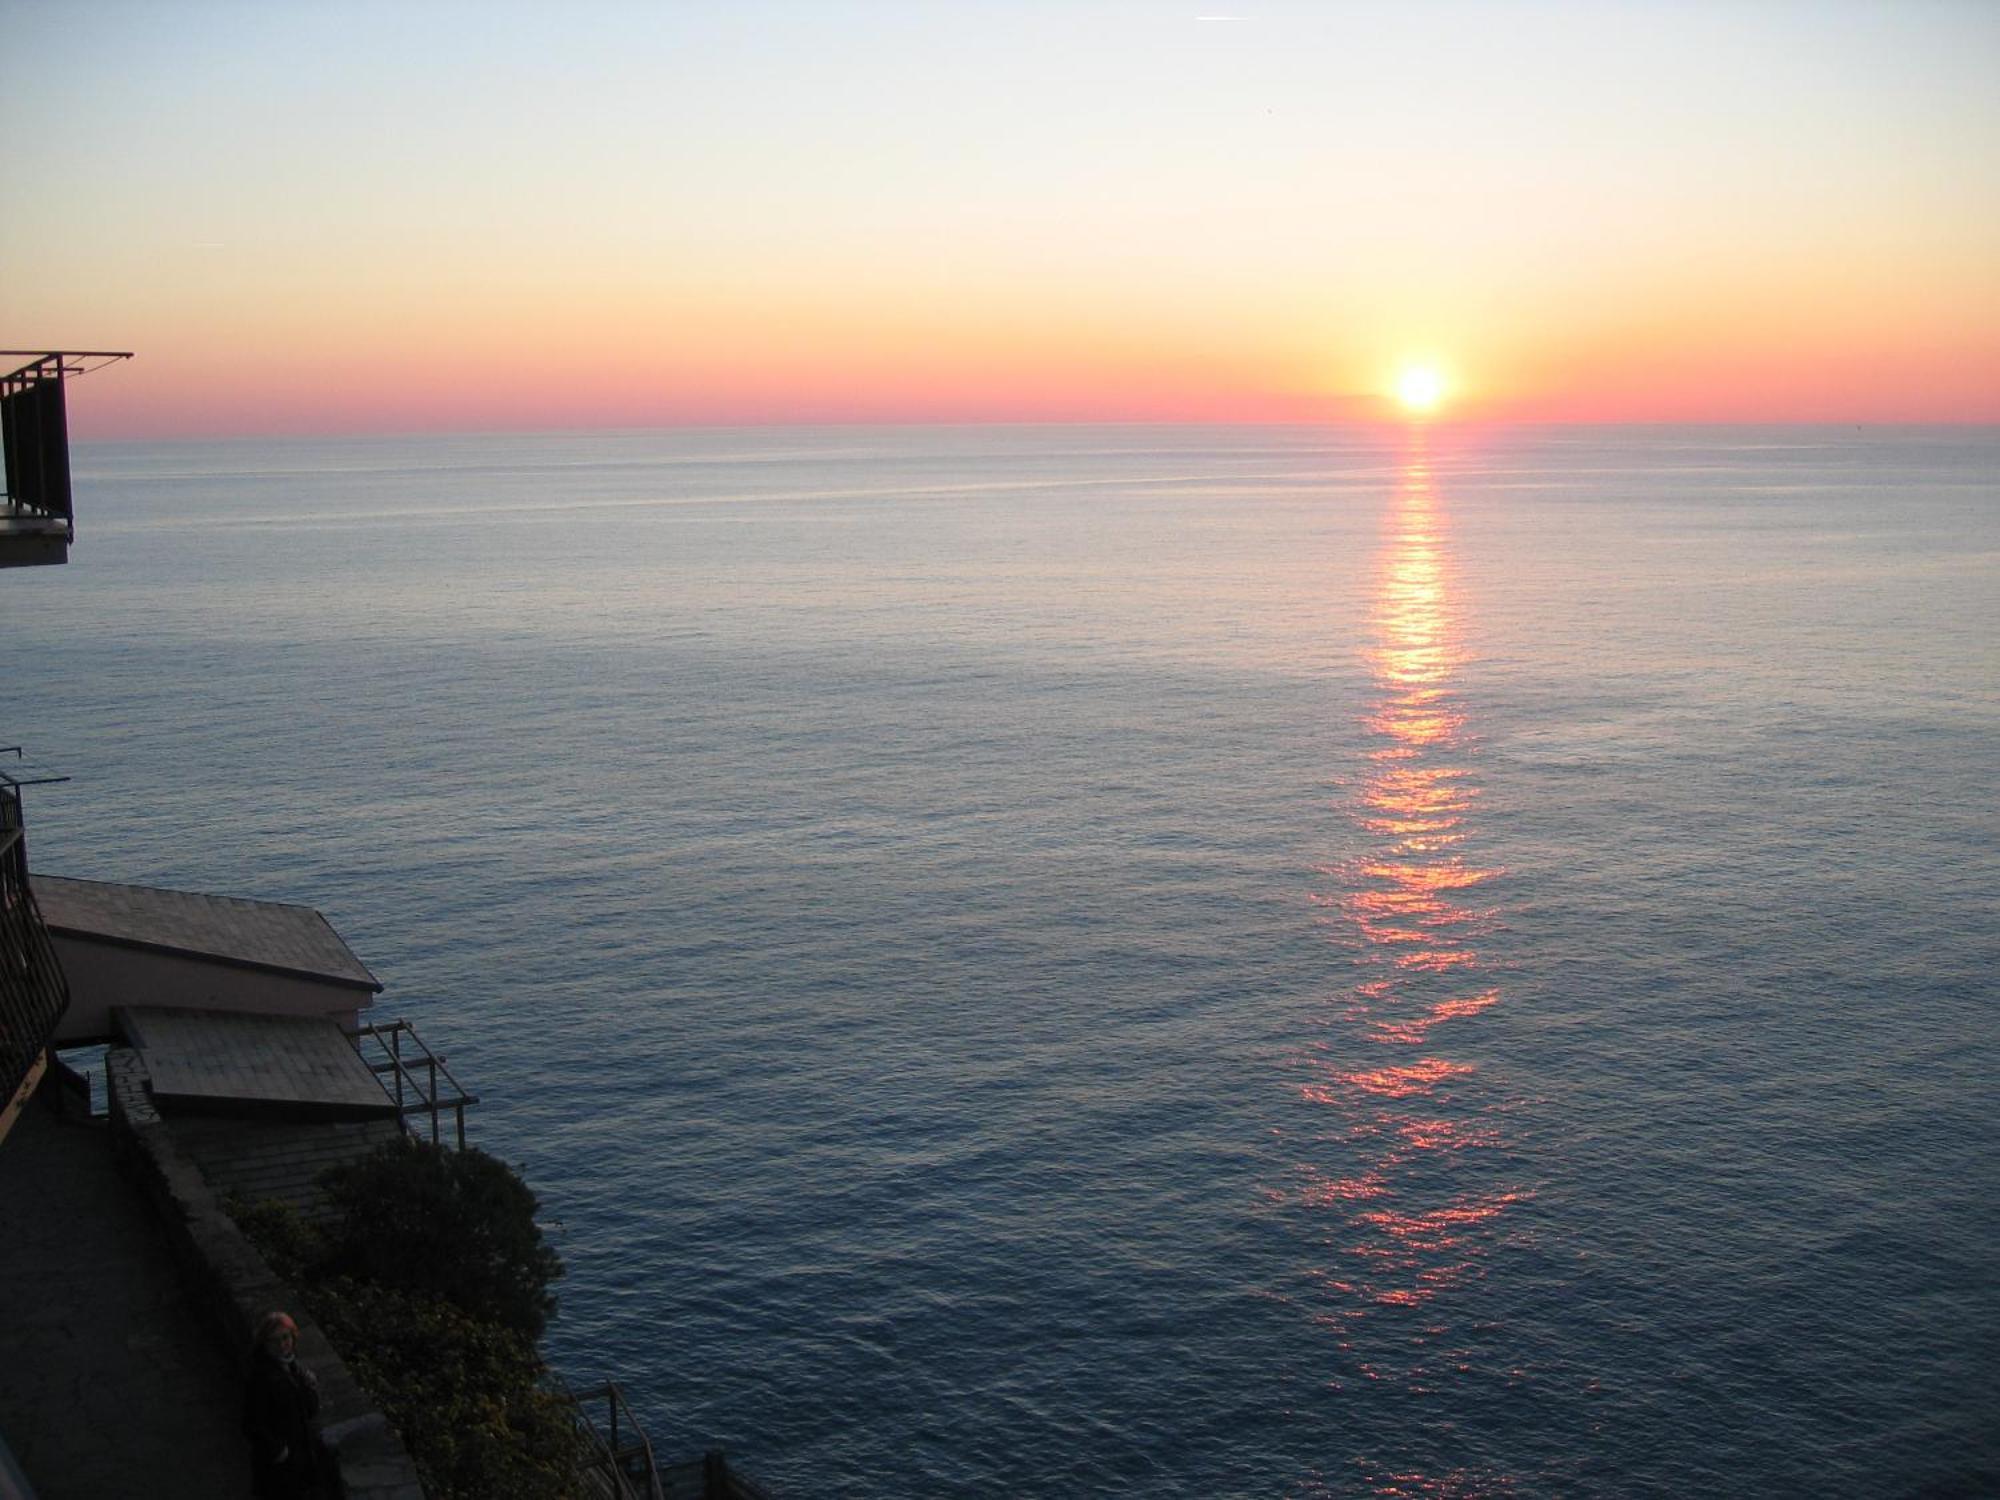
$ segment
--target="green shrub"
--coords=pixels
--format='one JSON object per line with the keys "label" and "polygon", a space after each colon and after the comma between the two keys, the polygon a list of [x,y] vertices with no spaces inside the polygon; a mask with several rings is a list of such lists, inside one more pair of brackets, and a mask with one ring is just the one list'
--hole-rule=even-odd
{"label": "green shrub", "polygon": [[405,1441],[433,1500],[560,1500],[577,1492],[576,1474],[587,1447],[568,1404],[540,1386],[545,1368],[534,1346],[555,1304],[547,1286],[563,1273],[559,1257],[541,1241],[534,1195],[509,1166],[479,1151],[451,1152],[406,1138],[322,1179],[337,1215],[319,1228],[282,1203],[233,1199],[225,1206],[279,1275],[298,1288],[305,1307]]}
{"label": "green shrub", "polygon": [[356,1164],[332,1170],[323,1181],[341,1217],[328,1234],[327,1265],[331,1272],[387,1288],[449,1301],[473,1317],[496,1322],[533,1340],[540,1336],[556,1303],[547,1287],[563,1273],[559,1257],[543,1241],[535,1219],[537,1199],[511,1167],[479,1150],[452,1151],[404,1137]]}
{"label": "green shrub", "polygon": [[225,1201],[223,1207],[255,1245],[268,1264],[284,1280],[300,1286],[310,1282],[318,1275],[317,1267],[326,1254],[324,1240],[320,1233],[292,1207],[276,1199],[249,1200],[232,1193]]}
{"label": "green shrub", "polygon": [[374,1395],[416,1460],[428,1493],[443,1500],[555,1500],[573,1493],[584,1440],[567,1405],[538,1385],[543,1366],[531,1343],[516,1331],[468,1315],[449,1301],[340,1277],[318,1284],[306,1297],[311,1314],[347,1359],[355,1376]]}

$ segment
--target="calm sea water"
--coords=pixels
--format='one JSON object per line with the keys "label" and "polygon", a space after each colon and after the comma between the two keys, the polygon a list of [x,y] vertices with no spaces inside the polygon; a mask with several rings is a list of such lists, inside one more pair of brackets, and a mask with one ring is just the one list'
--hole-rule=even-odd
{"label": "calm sea water", "polygon": [[720,1446],[788,1496],[1871,1495],[1992,1492],[2000,1483],[2000,952],[1994,778],[2000,711],[2000,435],[1990,431],[1662,430],[1367,435],[1302,429],[1072,428],[618,433],[82,448],[74,564],[0,579],[8,651],[1,736],[75,779],[31,794],[31,850],[41,870],[303,901],[324,909],[483,1103],[475,1138],[527,1169],[570,1269],[550,1352],[572,1378],[622,1380],[664,1452]]}

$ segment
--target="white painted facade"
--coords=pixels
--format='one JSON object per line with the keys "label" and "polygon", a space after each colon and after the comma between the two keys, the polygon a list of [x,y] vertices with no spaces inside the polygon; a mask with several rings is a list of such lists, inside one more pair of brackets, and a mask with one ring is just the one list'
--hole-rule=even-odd
{"label": "white painted facade", "polygon": [[110,1011],[116,1006],[164,1006],[251,1012],[270,1015],[328,1017],[351,1029],[374,1000],[373,990],[352,984],[264,970],[222,960],[141,948],[63,932],[49,934],[69,987],[70,1004],[52,1044],[61,1047],[117,1038]]}

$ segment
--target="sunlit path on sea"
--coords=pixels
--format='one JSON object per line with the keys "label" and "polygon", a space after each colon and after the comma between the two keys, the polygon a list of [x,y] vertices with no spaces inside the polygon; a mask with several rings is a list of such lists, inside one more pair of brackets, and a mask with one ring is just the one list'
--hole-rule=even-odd
{"label": "sunlit path on sea", "polygon": [[[1491,1163],[1509,1101],[1481,1083],[1479,1063],[1450,1024],[1503,1004],[1503,984],[1479,946],[1496,917],[1481,892],[1501,871],[1477,854],[1477,733],[1455,678],[1465,651],[1446,502],[1438,492],[1424,432],[1413,427],[1384,517],[1364,650],[1373,689],[1361,727],[1359,768],[1347,779],[1345,807],[1356,836],[1349,856],[1323,866],[1313,902],[1335,942],[1342,978],[1327,1006],[1325,1034],[1312,1041],[1298,1092],[1332,1165],[1306,1160],[1300,1196],[1325,1216],[1325,1261],[1313,1271],[1319,1295],[1308,1311],[1342,1353],[1343,1380],[1401,1387],[1410,1397],[1449,1396],[1450,1375],[1467,1367],[1467,1318],[1477,1318],[1475,1285],[1525,1191]],[[1349,1458],[1366,1485],[1384,1495],[1483,1493],[1508,1486],[1505,1474],[1429,1471],[1392,1452],[1359,1452]]]}

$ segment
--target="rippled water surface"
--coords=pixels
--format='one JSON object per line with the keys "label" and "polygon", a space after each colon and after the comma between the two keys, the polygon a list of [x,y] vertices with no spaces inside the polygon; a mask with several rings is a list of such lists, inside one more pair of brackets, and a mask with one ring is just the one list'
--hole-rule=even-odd
{"label": "rippled water surface", "polygon": [[667,1452],[722,1446],[782,1496],[1981,1494],[2000,1486],[2000,1041],[1994,792],[2000,597],[2000,435],[1979,431],[1672,430],[1369,434],[1293,429],[1066,428],[573,434],[81,449],[75,562],[0,578],[9,649],[1,735],[75,779],[31,794],[31,851],[40,870],[298,900],[323,908],[477,1093],[476,1139],[527,1168],[570,1267],[551,1353],[572,1378],[618,1377]]}

